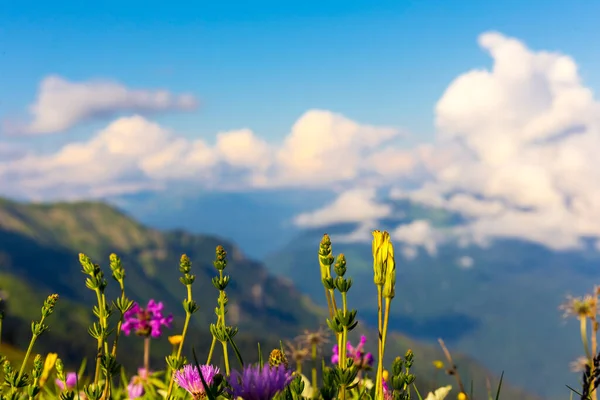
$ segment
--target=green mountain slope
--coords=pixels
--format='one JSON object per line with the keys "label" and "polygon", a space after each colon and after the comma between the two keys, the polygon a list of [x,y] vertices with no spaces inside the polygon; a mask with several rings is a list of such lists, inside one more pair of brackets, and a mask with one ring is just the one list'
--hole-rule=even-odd
{"label": "green mountain slope", "polygon": [[[0,199],[0,288],[8,295],[4,337],[7,342],[22,348],[28,343],[30,321],[38,316],[41,303],[47,294],[57,292],[61,297],[55,313],[50,320],[51,331],[40,340],[35,352],[58,351],[74,368],[83,355],[90,357],[94,355],[93,342],[86,332],[92,317],[90,307],[96,299],[85,286],[77,255],[81,251],[104,267],[110,253],[115,252],[120,256],[127,271],[127,291],[132,299],[144,302],[151,298],[165,302],[165,309],[175,315],[175,329],[168,334],[180,332],[183,313],[181,302],[185,295],[184,288],[179,281],[178,261],[181,254],[186,253],[193,262],[193,271],[197,277],[193,295],[202,309],[195,315],[188,345],[196,347],[202,357],[211,340],[206,324],[213,321],[217,293],[209,281],[215,273],[212,263],[216,246],[220,244],[227,248],[229,261],[227,271],[232,276],[228,291],[230,310],[228,316],[241,329],[236,341],[249,362],[255,359],[257,340],[267,349],[278,346],[278,340],[295,336],[305,329],[316,329],[323,321],[324,311],[299,291],[288,277],[271,275],[262,264],[245,258],[241,251],[226,240],[212,236],[192,235],[181,231],[161,232],[141,225],[119,211],[102,203],[24,204]],[[432,372],[431,361],[443,357],[437,347],[423,345],[398,334],[391,334],[388,361],[398,354],[403,354],[410,345],[417,357],[416,370],[423,390],[449,381],[449,377],[438,377],[435,383],[431,378]],[[457,353],[456,358],[459,364],[475,382],[477,391],[482,393],[485,376],[492,375],[471,359]],[[129,368],[137,367],[141,358],[141,341],[125,337],[124,345],[128,349],[128,357],[121,361]],[[170,349],[165,337],[155,342],[153,364],[159,366]],[[504,392],[506,398],[534,399],[506,385]],[[371,338],[377,337],[374,331],[362,329]],[[318,283],[318,276],[304,275],[301,279],[315,279]],[[371,346],[376,342],[370,338]]]}

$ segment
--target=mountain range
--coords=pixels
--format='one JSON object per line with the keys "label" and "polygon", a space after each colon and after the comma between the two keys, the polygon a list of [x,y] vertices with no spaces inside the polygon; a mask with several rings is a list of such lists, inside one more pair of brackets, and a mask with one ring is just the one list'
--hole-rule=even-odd
{"label": "mountain range", "polygon": [[[198,276],[193,293],[202,310],[194,317],[187,353],[193,345],[201,356],[205,356],[210,340],[207,324],[213,320],[217,293],[210,283],[210,279],[215,273],[212,263],[216,246],[223,245],[228,252],[229,263],[226,271],[232,276],[228,292],[231,321],[241,328],[236,340],[247,361],[257,360],[257,341],[264,350],[278,346],[279,340],[292,338],[306,329],[315,330],[324,323],[325,310],[297,288],[292,275],[273,274],[262,263],[248,259],[238,247],[221,237],[188,233],[182,230],[160,231],[141,224],[120,210],[103,203],[91,202],[32,204],[2,199],[0,203],[0,287],[6,301],[6,315],[2,345],[23,349],[28,342],[30,321],[38,317],[41,304],[48,293],[58,293],[61,297],[55,313],[49,321],[51,328],[36,345],[35,352],[58,351],[70,368],[76,368],[83,355],[94,355],[93,342],[86,331],[92,320],[91,306],[95,298],[85,286],[77,254],[83,252],[105,268],[110,253],[115,252],[120,256],[127,271],[127,292],[132,299],[144,303],[153,298],[164,302],[166,310],[174,314],[175,320],[171,335],[181,329],[183,313],[181,301],[186,294],[179,280],[178,259],[184,253],[191,257],[193,272]],[[444,358],[438,347],[398,333],[390,334],[386,363],[411,347],[417,356],[415,368],[422,391],[453,381],[447,376],[436,376],[431,361]],[[485,380],[489,377],[494,386],[499,378],[466,354],[457,352],[454,356],[466,382],[473,381],[477,393],[485,393]],[[133,337],[124,339],[122,346],[128,348],[128,357],[121,361],[130,370],[138,366],[141,359],[141,342]],[[154,342],[153,365],[161,366],[170,347],[165,337]],[[503,394],[508,398],[531,400],[539,398],[512,385],[503,385]],[[365,333],[370,339],[367,348],[373,352],[376,333],[362,320],[353,338]],[[307,286],[306,274],[299,286]],[[320,234],[312,237],[318,242]]]}

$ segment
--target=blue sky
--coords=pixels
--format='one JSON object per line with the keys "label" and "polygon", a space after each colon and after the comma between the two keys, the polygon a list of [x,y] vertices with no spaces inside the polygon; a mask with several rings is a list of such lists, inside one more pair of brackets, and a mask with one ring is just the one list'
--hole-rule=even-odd
{"label": "blue sky", "polygon": [[[155,119],[191,137],[201,136],[209,140],[218,131],[248,127],[267,138],[280,139],[289,131],[290,124],[309,108],[322,108],[338,112],[360,122],[406,127],[415,135],[407,144],[429,140],[433,134],[433,107],[453,77],[472,68],[490,66],[490,61],[475,41],[483,31],[496,30],[523,40],[531,47],[565,51],[577,60],[582,76],[592,88],[600,89],[600,76],[591,74],[600,67],[600,54],[590,47],[600,33],[593,15],[600,15],[600,3],[588,1],[511,1],[484,2],[454,1],[256,1],[138,2],[22,1],[4,3],[0,18],[0,116],[23,114],[34,98],[41,79],[51,73],[76,81],[97,78],[113,79],[133,88],[164,88],[177,92],[190,92],[198,96],[202,104],[197,112],[163,116]],[[67,134],[36,138],[31,144],[51,148],[90,132],[92,124]]]}
{"label": "blue sky", "polygon": [[[350,239],[370,240],[370,231],[393,212],[380,197],[403,198],[467,215],[473,223],[458,230],[478,243],[487,237],[521,237],[559,249],[578,247],[584,237],[600,237],[600,178],[596,162],[600,144],[600,54],[598,50],[600,2],[594,1],[310,1],[80,2],[7,1],[0,8],[0,195],[31,199],[111,198],[151,191],[169,195],[165,188],[183,188],[192,193],[264,190],[323,190],[337,197],[309,214],[303,210],[294,220],[299,227],[314,227],[324,223],[355,222],[361,226]],[[398,226],[397,240],[439,237],[427,223],[420,221],[413,227]],[[33,105],[37,111],[32,117],[27,112]]]}

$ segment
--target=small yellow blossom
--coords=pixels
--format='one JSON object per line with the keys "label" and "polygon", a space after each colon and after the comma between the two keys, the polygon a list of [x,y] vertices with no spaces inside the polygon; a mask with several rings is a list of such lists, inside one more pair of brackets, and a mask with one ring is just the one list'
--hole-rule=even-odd
{"label": "small yellow blossom", "polygon": [[44,366],[40,378],[39,382],[39,386],[42,387],[47,380],[49,375],[55,364],[58,357],[57,353],[48,353],[47,357],[46,355]]}
{"label": "small yellow blossom", "polygon": [[462,392],[460,392],[457,397],[457,400],[466,400],[467,398],[466,394]]}
{"label": "small yellow blossom", "polygon": [[169,336],[168,339],[171,344],[171,345],[176,346],[182,343],[183,337],[182,335],[175,335],[173,336]]}
{"label": "small yellow blossom", "polygon": [[387,381],[388,381],[389,375],[389,371],[387,370],[383,370],[383,375],[382,375],[384,380]]}
{"label": "small yellow blossom", "polygon": [[439,360],[435,360],[434,362],[433,360],[433,364],[436,369],[442,369],[444,368],[444,364],[443,362]]}

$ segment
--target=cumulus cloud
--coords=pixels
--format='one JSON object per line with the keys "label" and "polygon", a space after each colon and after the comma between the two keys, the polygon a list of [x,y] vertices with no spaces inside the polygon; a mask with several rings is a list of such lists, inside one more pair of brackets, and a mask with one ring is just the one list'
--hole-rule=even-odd
{"label": "cumulus cloud", "polygon": [[344,192],[337,197],[333,202],[318,210],[302,214],[296,217],[294,221],[298,226],[305,227],[319,227],[331,225],[337,223],[349,223],[376,220],[389,216],[392,211],[391,206],[377,203],[375,189],[353,189]]}
{"label": "cumulus cloud", "polygon": [[582,83],[574,59],[562,54],[530,50],[521,41],[491,31],[480,36],[478,44],[494,58],[492,70],[474,70],[461,75],[452,82],[436,105],[436,123],[438,135],[435,145],[427,147],[422,159],[432,178],[415,191],[394,190],[395,197],[405,197],[434,206],[456,211],[470,218],[470,224],[457,228],[456,233],[469,236],[472,240],[481,242],[490,237],[515,237],[534,241],[558,249],[578,248],[584,236],[600,236],[600,171],[597,167],[597,152],[600,147],[600,104]]}
{"label": "cumulus cloud", "polygon": [[136,90],[128,88],[115,82],[98,80],[83,82],[71,82],[59,76],[51,75],[42,80],[36,101],[28,108],[32,119],[30,123],[19,125],[6,120],[3,127],[13,133],[38,134],[47,134],[65,131],[82,122],[100,118],[110,118],[121,112],[152,113],[176,110],[185,111],[194,109],[197,105],[197,100],[190,94],[175,95],[165,90]]}
{"label": "cumulus cloud", "polygon": [[[443,240],[442,234],[435,230],[427,220],[417,220],[410,223],[401,225],[391,232],[390,233],[391,239],[400,243],[406,248],[414,248],[420,246],[424,247],[427,252],[432,256],[436,256],[438,243]],[[409,254],[409,250],[404,250],[405,254]]]}
{"label": "cumulus cloud", "polygon": [[[139,115],[119,118],[88,140],[69,144],[52,154],[30,154],[8,163],[0,159],[0,188],[7,194],[40,198],[106,196],[148,189],[160,189],[172,182],[182,181],[195,183],[203,187],[225,190],[242,190],[250,188],[326,186],[330,184],[370,177],[392,180],[410,171],[396,168],[376,174],[371,167],[373,155],[382,149],[382,145],[399,136],[399,131],[392,128],[367,126],[350,120],[341,115],[321,110],[310,110],[300,117],[282,145],[278,146],[265,142],[248,128],[218,133],[212,145],[202,140],[189,140]],[[336,217],[358,221],[362,218],[380,218],[390,211],[384,205],[371,205],[373,191],[350,191],[334,207],[353,206],[354,216],[338,211]],[[314,217],[302,216],[299,221],[307,226],[314,223]]]}

